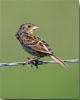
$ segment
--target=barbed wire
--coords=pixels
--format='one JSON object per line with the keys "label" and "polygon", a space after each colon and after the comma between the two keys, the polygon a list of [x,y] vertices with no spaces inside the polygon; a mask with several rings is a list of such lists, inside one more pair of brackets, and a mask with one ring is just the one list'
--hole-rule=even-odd
{"label": "barbed wire", "polygon": [[[0,67],[5,66],[13,66],[22,65],[26,65],[26,62],[14,62],[10,63],[0,63]],[[58,62],[54,61],[38,61],[38,65],[47,64],[49,63],[54,64],[58,64]],[[79,59],[72,59],[68,60],[62,60],[62,61],[70,63],[79,63]],[[34,64],[33,63],[33,65],[34,65]]]}

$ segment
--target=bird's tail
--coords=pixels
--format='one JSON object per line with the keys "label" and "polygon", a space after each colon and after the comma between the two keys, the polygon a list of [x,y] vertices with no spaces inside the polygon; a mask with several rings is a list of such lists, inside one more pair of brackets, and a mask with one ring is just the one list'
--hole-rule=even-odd
{"label": "bird's tail", "polygon": [[54,55],[50,55],[50,57],[57,61],[59,63],[65,68],[67,66],[61,59]]}

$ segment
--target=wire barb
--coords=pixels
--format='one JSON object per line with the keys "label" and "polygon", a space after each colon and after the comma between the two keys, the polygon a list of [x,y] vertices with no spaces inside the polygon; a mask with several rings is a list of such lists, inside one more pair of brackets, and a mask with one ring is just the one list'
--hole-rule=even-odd
{"label": "wire barb", "polygon": [[[26,65],[26,62],[15,62],[11,63],[0,63],[0,67],[5,66],[13,66],[22,65]],[[54,64],[58,64],[58,62],[54,61],[38,61],[38,65],[47,64],[49,63]],[[63,60],[64,62],[73,63],[79,63],[79,59],[73,59],[69,60]],[[34,64],[33,63],[33,65],[34,65]]]}

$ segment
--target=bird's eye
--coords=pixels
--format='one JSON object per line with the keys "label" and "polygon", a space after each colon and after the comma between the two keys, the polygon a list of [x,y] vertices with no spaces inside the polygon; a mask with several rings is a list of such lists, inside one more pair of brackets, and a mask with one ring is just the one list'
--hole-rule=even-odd
{"label": "bird's eye", "polygon": [[32,25],[28,25],[28,28],[32,27],[30,26]]}

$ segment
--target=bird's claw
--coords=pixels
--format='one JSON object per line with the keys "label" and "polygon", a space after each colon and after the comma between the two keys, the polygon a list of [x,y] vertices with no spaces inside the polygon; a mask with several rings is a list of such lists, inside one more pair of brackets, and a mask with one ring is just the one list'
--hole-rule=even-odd
{"label": "bird's claw", "polygon": [[38,64],[39,60],[34,58],[32,59],[28,58],[28,61],[26,61],[26,64],[30,64],[31,67],[33,67],[33,65],[36,66],[37,70],[38,68]]}
{"label": "bird's claw", "polygon": [[[27,63],[28,65],[28,61],[25,61],[27,62],[23,64],[24,67]],[[31,58],[27,57],[28,60],[31,60],[29,59]],[[31,66],[32,68],[32,65]]]}

